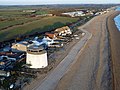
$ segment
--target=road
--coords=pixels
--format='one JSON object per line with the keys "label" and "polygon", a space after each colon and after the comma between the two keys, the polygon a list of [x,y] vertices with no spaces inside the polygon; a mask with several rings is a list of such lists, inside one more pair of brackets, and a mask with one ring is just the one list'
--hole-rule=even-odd
{"label": "road", "polygon": [[54,90],[57,85],[59,81],[67,72],[73,63],[75,63],[77,59],[76,60],[77,57],[80,53],[84,47],[84,46],[87,42],[92,36],[92,34],[87,31],[86,31],[82,29],[83,32],[85,32],[85,34],[83,38],[78,42],[77,43],[74,47],[73,45],[73,47],[68,54],[61,62],[47,77],[44,77],[46,78],[42,81],[34,88],[31,90]]}

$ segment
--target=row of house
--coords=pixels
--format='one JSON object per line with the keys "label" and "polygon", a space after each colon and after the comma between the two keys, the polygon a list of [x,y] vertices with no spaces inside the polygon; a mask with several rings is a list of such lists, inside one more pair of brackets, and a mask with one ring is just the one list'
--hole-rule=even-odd
{"label": "row of house", "polygon": [[63,15],[67,16],[65,15],[72,17],[84,16],[91,15],[97,15],[104,14],[110,11],[109,9],[104,10],[102,9],[101,11],[97,12],[94,10],[83,10],[75,9],[78,11],[70,12],[62,13],[62,15]]}
{"label": "row of house", "polygon": [[[5,50],[7,52],[0,52],[0,83],[9,78],[10,78],[12,77],[9,77],[13,75],[11,71],[12,69],[13,71],[17,62],[18,64],[21,60],[25,60],[26,58],[26,63],[21,66],[24,66],[28,68],[32,68],[32,70],[34,70],[47,67],[49,63],[48,62],[48,55],[46,49],[45,50],[44,46],[53,47],[58,47],[62,45],[64,45],[59,42],[60,41],[56,41],[60,38],[58,37],[62,36],[60,37],[72,34],[72,32],[68,26],[63,26],[65,27],[57,28],[56,31],[55,29],[53,33],[49,33],[47,32],[43,38],[44,39],[38,39],[40,38],[36,37],[32,40],[26,41],[22,41],[15,43],[13,43],[11,47],[9,49]],[[13,84],[9,83],[10,86],[9,86],[11,89],[16,86],[18,85],[16,84],[14,84],[16,83],[18,83],[16,78],[16,82]],[[21,82],[20,83],[21,85]]]}
{"label": "row of house", "polygon": [[82,11],[74,11],[76,12],[72,12],[62,13],[62,15],[67,15],[73,17],[81,16],[85,16],[84,12]]}
{"label": "row of house", "polygon": [[[62,36],[61,37],[68,35],[71,35],[72,33],[71,29],[67,26],[66,26],[59,28],[55,29],[53,33],[50,33],[46,32],[44,37],[42,38],[44,39],[38,39],[40,38],[36,37],[32,40],[26,41],[21,41],[17,43],[13,43],[11,47],[11,51],[14,52],[18,53],[19,52],[26,52],[26,62],[27,64],[31,64],[32,65],[31,68],[43,68],[47,66],[48,65],[47,60],[47,52],[43,51],[48,47],[62,47],[63,45],[63,43],[59,41],[61,39],[58,37]],[[9,58],[5,56],[3,57],[7,59]],[[45,48],[43,49],[39,48],[41,47]],[[1,63],[2,65],[3,67],[3,62]],[[14,58],[10,58],[8,59],[13,59]],[[10,60],[9,60],[8,61],[12,61]],[[39,61],[38,59],[39,57]],[[44,62],[43,60],[44,58]],[[14,61],[16,61],[15,59]],[[12,62],[8,62],[10,63]],[[37,64],[38,63],[40,64]]]}
{"label": "row of house", "polygon": [[45,33],[45,37],[46,36],[50,38],[55,40],[56,39],[60,36],[62,36],[71,35],[72,33],[71,29],[67,26],[66,26],[59,28],[55,29],[53,33]]}
{"label": "row of house", "polygon": [[23,12],[32,13],[36,12],[36,10],[23,10]]}
{"label": "row of house", "polygon": [[14,53],[10,52],[12,53],[6,52],[1,52],[0,55],[0,70],[9,70],[13,68],[13,64],[18,61],[22,59],[23,58],[25,58],[25,54],[23,53]]}
{"label": "row of house", "polygon": [[101,15],[109,12],[108,8],[107,10],[96,12],[95,15],[98,16],[96,15]]}
{"label": "row of house", "polygon": [[[56,44],[61,44],[59,42],[55,41],[53,41],[59,39],[59,36],[62,36],[71,35],[72,33],[71,29],[67,26],[65,26],[60,28],[55,29],[53,33],[50,33],[46,32],[44,38],[42,40],[38,40],[38,38],[36,38],[33,40],[31,42],[37,45],[38,45],[38,46],[43,44],[48,46],[48,47],[53,45],[57,47],[61,46]],[[31,43],[29,43],[26,41],[20,41],[22,42],[14,43],[12,44],[12,48],[11,46],[13,52],[18,52],[16,51],[20,52],[18,51],[26,52],[27,50],[27,46]],[[62,43],[61,45],[63,46]]]}
{"label": "row of house", "polygon": [[58,33],[59,36],[62,36],[71,35],[72,33],[71,29],[67,26],[64,26],[64,27],[56,29],[56,30],[53,32]]}

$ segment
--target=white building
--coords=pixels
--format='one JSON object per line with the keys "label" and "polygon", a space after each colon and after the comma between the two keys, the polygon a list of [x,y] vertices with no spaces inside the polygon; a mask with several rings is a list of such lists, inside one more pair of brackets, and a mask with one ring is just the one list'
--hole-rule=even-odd
{"label": "white building", "polygon": [[82,16],[86,15],[82,13],[84,12],[80,11],[74,11],[76,12],[72,12],[62,13],[64,15],[68,15],[72,17]]}
{"label": "white building", "polygon": [[44,67],[48,66],[47,53],[42,46],[32,45],[28,45],[27,50],[27,54],[26,63],[30,65],[29,67],[32,68],[37,68],[35,69],[40,68],[46,68]]}
{"label": "white building", "polygon": [[23,10],[23,12],[33,13],[37,11],[35,10]]}
{"label": "white building", "polygon": [[67,26],[63,26],[65,27],[57,28],[54,32],[58,33],[59,36],[62,36],[71,35],[72,33],[71,29]]}

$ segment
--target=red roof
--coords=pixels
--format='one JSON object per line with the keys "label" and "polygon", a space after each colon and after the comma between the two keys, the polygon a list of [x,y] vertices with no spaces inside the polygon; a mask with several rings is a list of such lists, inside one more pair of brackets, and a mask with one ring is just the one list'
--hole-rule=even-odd
{"label": "red roof", "polygon": [[56,37],[56,34],[52,33],[45,33],[45,35],[52,39]]}

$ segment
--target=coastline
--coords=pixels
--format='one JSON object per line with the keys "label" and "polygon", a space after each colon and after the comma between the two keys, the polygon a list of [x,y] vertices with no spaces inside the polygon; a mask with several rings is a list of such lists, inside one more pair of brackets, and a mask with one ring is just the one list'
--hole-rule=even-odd
{"label": "coastline", "polygon": [[[120,55],[117,56],[118,59],[116,60],[112,57],[116,57],[115,55],[120,54],[118,53],[114,55],[114,52],[116,52],[114,49],[115,45],[116,47],[116,42],[120,39],[114,37],[117,33],[120,38],[119,32],[116,27],[113,19],[118,13],[114,11],[113,12],[108,14],[108,16],[106,15],[99,16],[94,18],[81,27],[82,28],[88,31],[93,34],[93,36],[92,38],[85,47],[85,50],[77,56],[78,58],[77,62],[74,63],[68,71],[68,73],[61,78],[56,87],[55,90],[59,90],[62,88],[63,90],[70,89],[77,89],[76,85],[78,84],[79,88],[86,90],[92,89],[105,90],[119,90],[120,86],[119,85],[119,75],[120,73],[115,73],[120,71],[118,70],[120,69],[115,69],[120,67],[118,66],[116,66]],[[109,43],[110,43],[111,58],[110,60],[109,58],[108,50],[109,46],[107,43],[106,45],[108,37],[110,41]],[[98,22],[98,19],[101,26],[93,28],[95,26],[92,24],[94,21]],[[85,70],[86,71],[87,69],[87,72],[82,72],[82,73],[80,72]],[[100,20],[100,19],[104,17],[104,20]],[[112,69],[112,77],[111,74],[111,67]],[[120,44],[119,43],[117,47],[119,47]],[[82,83],[78,81],[83,81],[83,83]],[[107,32],[109,32],[108,36],[107,33]],[[110,63],[109,64],[109,59],[110,61]],[[74,77],[74,76],[75,75],[77,77]],[[87,77],[84,76],[88,75]],[[93,27],[90,26],[93,25]],[[98,43],[98,44],[95,43],[99,42]],[[80,71],[78,70],[79,68],[80,70]],[[89,76],[88,74],[86,73],[89,73]],[[73,84],[71,83],[72,81],[73,83]],[[108,65],[111,64],[110,66]],[[79,74],[75,74],[76,73],[77,73]],[[76,78],[77,78],[77,80],[75,79]],[[82,80],[84,79],[85,81]],[[99,58],[100,56],[100,60]],[[86,67],[85,65],[86,63]],[[112,78],[112,82],[111,80]],[[118,81],[118,85],[117,83]],[[101,18],[98,18],[99,17]],[[117,40],[114,40],[115,39]],[[119,63],[118,64],[119,66]],[[79,77],[80,76],[82,77]],[[77,81],[79,82],[76,82]],[[111,85],[112,84],[114,85]]]}
{"label": "coastline", "polygon": [[112,84],[111,66],[110,59],[109,45],[108,36],[108,32],[106,22],[108,17],[114,13],[116,11],[114,11],[109,12],[109,13],[98,16],[91,20],[91,22],[85,24],[82,28],[93,34],[93,36],[85,47],[82,53],[80,55],[79,53],[79,58],[78,58],[76,63],[73,64],[71,68],[65,76],[60,80],[58,85],[57,86],[55,90],[61,90],[61,88],[64,90],[73,90],[73,89],[77,90],[81,89],[82,90],[111,90],[113,89]]}
{"label": "coastline", "polygon": [[120,44],[119,40],[120,36],[120,33],[116,25],[115,26],[114,17],[117,16],[119,13],[120,15],[120,12],[118,11],[117,11],[109,17],[108,18],[108,23],[107,21],[109,33],[110,46],[111,52],[111,64],[112,68],[111,66],[112,70],[112,75],[113,89],[115,90],[119,90],[120,86],[119,84],[120,82],[119,77],[120,79],[120,59],[119,61],[120,55]]}
{"label": "coastline", "polygon": [[116,26],[119,31],[120,31],[120,21],[119,23],[120,19],[120,15],[119,13],[116,17],[115,15],[114,21]]}

